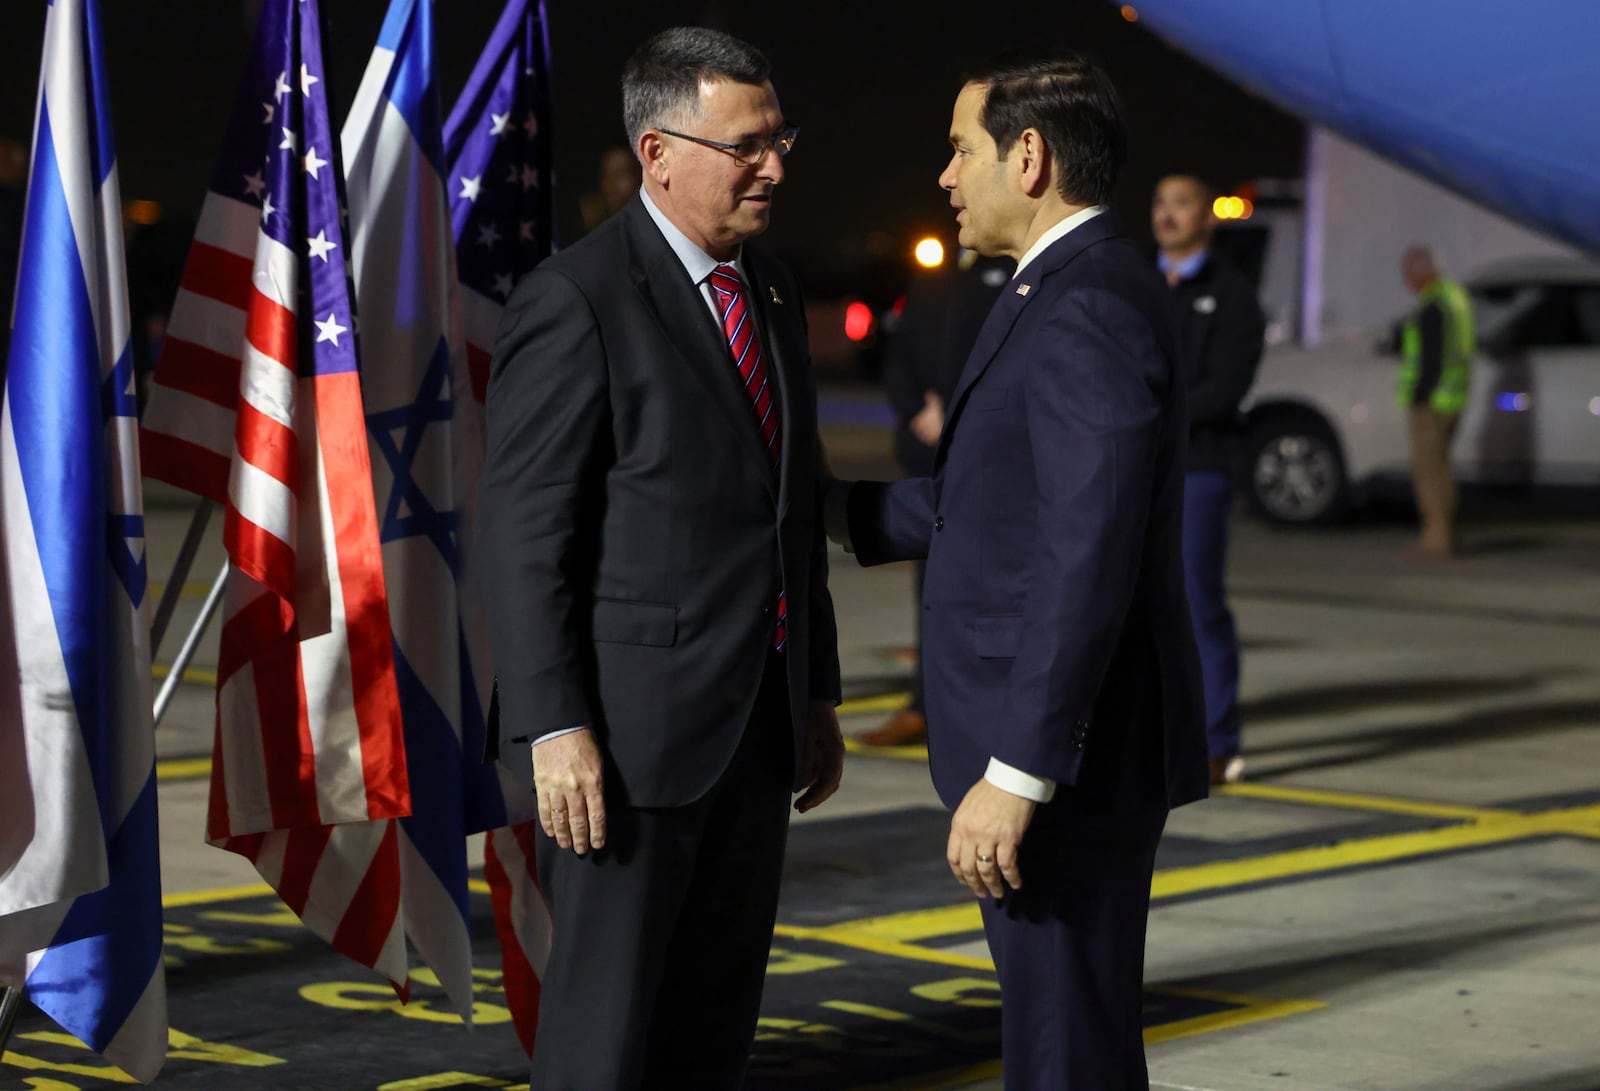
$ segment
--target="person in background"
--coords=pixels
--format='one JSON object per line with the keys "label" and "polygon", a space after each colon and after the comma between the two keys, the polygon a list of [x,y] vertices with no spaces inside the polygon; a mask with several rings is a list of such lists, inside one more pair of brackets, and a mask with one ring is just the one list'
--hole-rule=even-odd
{"label": "person in background", "polygon": [[638,159],[629,149],[619,146],[605,148],[599,157],[595,190],[584,193],[580,199],[580,211],[586,231],[591,231],[607,219],[621,211],[640,187],[642,180],[641,168]]}
{"label": "person in background", "polygon": [[[913,281],[887,354],[884,374],[885,392],[897,418],[895,453],[906,477],[926,477],[932,473],[933,454],[945,421],[945,410],[977,333],[1015,267],[1008,257],[984,257],[972,250],[961,250],[956,264]],[[861,741],[873,746],[898,746],[925,742],[927,732],[920,641],[925,561],[914,561],[914,632],[918,634],[910,703],[877,729],[862,736]]]}
{"label": "person in background", "polygon": [[[4,309],[0,329],[10,331],[15,296],[15,279],[20,257],[29,157],[28,148],[20,142],[0,137],[0,307]],[[10,337],[0,335],[0,378],[3,378]]]}
{"label": "person in background", "polygon": [[1450,445],[1469,396],[1472,358],[1476,350],[1474,320],[1468,295],[1459,284],[1443,276],[1431,249],[1417,244],[1403,252],[1401,274],[1419,303],[1401,329],[1402,363],[1396,390],[1396,402],[1408,415],[1413,489],[1421,523],[1420,535],[1410,554],[1426,560],[1447,560],[1454,554],[1457,489],[1450,458]]}
{"label": "person in background", "polygon": [[1212,785],[1238,781],[1244,773],[1239,705],[1240,647],[1226,592],[1227,553],[1236,464],[1242,433],[1239,407],[1253,381],[1262,355],[1265,320],[1249,279],[1213,250],[1213,192],[1207,184],[1191,174],[1164,177],[1155,188],[1151,226],[1159,248],[1157,262],[1174,300],[1178,335],[1188,369],[1189,430],[1184,493],[1183,552],[1188,599],[1202,667]]}

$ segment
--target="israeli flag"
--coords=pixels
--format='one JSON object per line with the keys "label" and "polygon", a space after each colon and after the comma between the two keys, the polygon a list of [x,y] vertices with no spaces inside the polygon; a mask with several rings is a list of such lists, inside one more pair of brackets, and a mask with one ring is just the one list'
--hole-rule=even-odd
{"label": "israeli flag", "polygon": [[393,0],[342,135],[362,355],[362,382],[411,787],[412,814],[400,820],[404,915],[407,936],[465,1020],[472,1020],[473,988],[468,909],[466,834],[504,823],[496,773],[481,761],[484,728],[481,679],[475,679],[463,625],[462,588],[470,544],[461,506],[481,460],[461,423],[468,383],[448,195],[443,174],[443,138],[432,37],[431,0]]}
{"label": "israeli flag", "polygon": [[82,1042],[142,1082],[162,1068],[167,1042],[144,539],[134,384],[118,192],[97,0],[54,0],[48,13],[8,368],[0,417],[0,512],[3,516],[0,641],[0,687],[0,982],[23,987],[29,1000]]}

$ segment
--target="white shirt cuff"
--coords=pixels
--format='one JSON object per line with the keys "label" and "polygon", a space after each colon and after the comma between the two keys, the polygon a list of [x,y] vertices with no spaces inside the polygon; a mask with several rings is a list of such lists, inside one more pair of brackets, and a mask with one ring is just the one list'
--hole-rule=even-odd
{"label": "white shirt cuff", "polygon": [[991,756],[984,779],[997,788],[1038,803],[1047,803],[1052,800],[1057,786],[1055,781],[1031,775]]}
{"label": "white shirt cuff", "polygon": [[571,728],[553,731],[538,737],[532,740],[531,745],[535,745],[562,736],[585,730],[585,726],[578,726]]}

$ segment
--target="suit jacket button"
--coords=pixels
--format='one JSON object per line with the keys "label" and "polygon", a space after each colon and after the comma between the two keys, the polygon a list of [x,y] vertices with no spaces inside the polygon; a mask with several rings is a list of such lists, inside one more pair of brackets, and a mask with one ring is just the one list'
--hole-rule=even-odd
{"label": "suit jacket button", "polygon": [[945,519],[941,516],[937,516],[933,525],[935,531],[943,531],[945,524]]}

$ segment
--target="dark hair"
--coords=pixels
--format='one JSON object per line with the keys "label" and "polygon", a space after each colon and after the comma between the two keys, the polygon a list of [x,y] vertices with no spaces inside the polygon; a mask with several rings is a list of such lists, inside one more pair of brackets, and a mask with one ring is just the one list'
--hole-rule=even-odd
{"label": "dark hair", "polygon": [[1208,180],[1200,175],[1185,171],[1173,171],[1160,176],[1157,181],[1157,187],[1168,181],[1181,181],[1189,183],[1195,187],[1199,193],[1202,204],[1209,208],[1213,202],[1222,192]]}
{"label": "dark hair", "polygon": [[1071,203],[1088,205],[1108,203],[1126,157],[1126,135],[1118,96],[1107,75],[1081,54],[1071,51],[1046,54],[1008,55],[969,73],[964,82],[988,88],[980,120],[996,144],[998,156],[1003,160],[1027,128],[1037,129],[1057,163],[1059,193]]}
{"label": "dark hair", "polygon": [[639,136],[647,129],[670,123],[681,125],[697,111],[701,83],[722,80],[759,86],[770,78],[770,63],[758,49],[726,33],[703,27],[673,27],[652,36],[633,53],[623,69],[622,86],[624,122],[631,147],[637,152]]}

